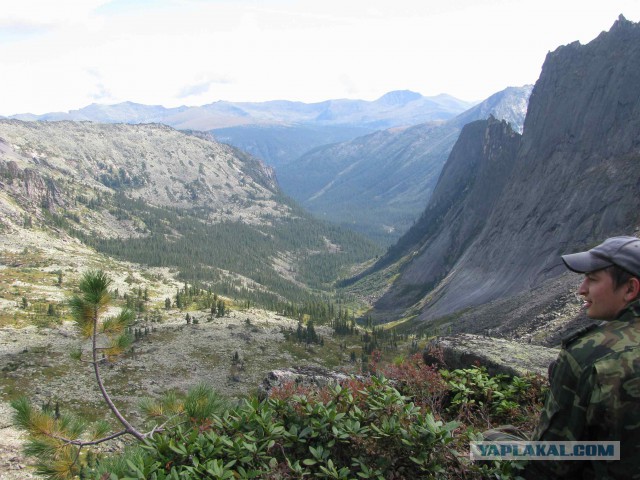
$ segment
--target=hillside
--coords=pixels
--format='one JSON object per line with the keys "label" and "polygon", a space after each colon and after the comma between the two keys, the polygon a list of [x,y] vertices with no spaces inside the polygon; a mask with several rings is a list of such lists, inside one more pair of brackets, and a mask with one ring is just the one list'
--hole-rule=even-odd
{"label": "hillside", "polygon": [[[418,223],[378,265],[382,268],[392,262],[401,272],[391,288],[376,304],[373,315],[380,320],[402,316],[424,325],[446,321],[453,325],[462,315],[472,319],[476,307],[528,295],[542,288],[550,304],[567,295],[567,282],[553,286],[566,271],[560,260],[561,254],[586,248],[613,234],[637,234],[640,223],[640,175],[638,171],[640,136],[640,68],[636,61],[640,52],[640,26],[620,17],[611,29],[584,46],[576,42],[549,53],[532,93],[519,147],[513,150],[511,137],[500,140],[488,125],[484,134],[466,130],[454,150],[483,151],[477,162],[480,173],[467,179],[464,196],[434,195]],[[474,156],[452,153],[436,188],[446,192]],[[508,316],[519,309],[513,308],[482,326],[489,327],[519,321]],[[500,160],[506,166],[491,174],[496,165],[490,151],[502,151],[506,156]],[[532,324],[536,319],[523,316],[519,322]],[[444,254],[446,261],[437,260]]]}
{"label": "hillside", "polygon": [[[69,298],[77,292],[79,277],[88,270],[103,269],[113,281],[114,311],[126,306],[135,312],[135,320],[128,333],[133,343],[121,359],[104,367],[103,378],[119,409],[140,422],[140,398],[184,391],[205,380],[227,399],[251,394],[270,369],[301,365],[356,368],[349,354],[364,350],[359,334],[334,338],[331,326],[316,324],[316,334],[322,337],[322,347],[288,338],[298,325],[298,306],[311,303],[325,307],[335,300],[332,282],[354,264],[376,255],[377,247],[353,234],[314,220],[281,193],[269,168],[256,159],[201,134],[189,135],[162,125],[110,125],[81,122],[29,122],[0,120],[0,415],[3,430],[0,442],[0,476],[12,479],[37,478],[21,450],[25,437],[17,432],[8,401],[27,395],[36,405],[59,404],[64,413],[79,414],[90,419],[102,418],[101,399],[88,366],[70,357],[70,353],[87,346],[70,320]],[[118,441],[108,451],[124,447]],[[255,306],[270,306],[269,312]]]}
{"label": "hillside", "polygon": [[275,169],[278,175],[286,171],[289,164],[310,151],[322,146],[348,141],[374,132],[376,129],[372,127],[332,125],[297,124],[299,125],[248,125],[215,129],[210,132],[218,141],[230,144],[263,160]]}
{"label": "hillside", "polygon": [[262,302],[309,299],[309,288],[330,291],[332,282],[350,265],[375,256],[376,248],[356,235],[315,221],[280,192],[272,170],[255,158],[203,135],[188,135],[162,125],[97,124],[86,122],[26,122],[0,120],[0,211],[3,236],[21,235],[22,229],[34,230],[45,237],[77,239],[84,244],[115,257],[152,266],[178,268],[183,280],[211,282],[229,293],[236,292]]}
{"label": "hillside", "polygon": [[464,125],[475,120],[486,119],[491,115],[509,121],[516,131],[521,131],[532,86],[509,88],[496,94],[454,118],[442,123],[424,123],[407,128],[387,129],[346,142],[316,148],[278,171],[277,175],[284,191],[318,216],[352,228],[384,244],[390,244],[406,232],[420,214],[432,193],[444,164]]}
{"label": "hillside", "polygon": [[[0,120],[3,156],[5,162],[13,160],[19,168],[29,168],[39,173],[46,173],[56,182],[74,181],[96,191],[122,191],[157,206],[169,206],[181,208],[208,207],[214,212],[220,210],[220,217],[229,220],[239,220],[246,216],[249,223],[260,223],[267,212],[278,216],[289,215],[290,209],[275,200],[278,190],[273,171],[258,161],[230,147],[206,138],[186,135],[163,125],[146,125],[98,124],[87,122],[27,122]],[[257,207],[255,215],[249,215],[250,210],[242,207],[250,198],[265,202],[262,209]]]}

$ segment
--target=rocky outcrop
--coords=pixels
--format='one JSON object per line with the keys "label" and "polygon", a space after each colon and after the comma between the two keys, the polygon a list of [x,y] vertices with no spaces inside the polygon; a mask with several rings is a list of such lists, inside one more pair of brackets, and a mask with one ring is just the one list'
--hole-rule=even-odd
{"label": "rocky outcrop", "polygon": [[[462,232],[479,222],[483,224],[480,232],[461,241],[462,247],[448,258],[445,276],[425,291],[405,312],[416,316],[417,321],[424,322],[463,312],[467,309],[529,291],[566,271],[560,259],[561,254],[587,248],[609,236],[634,232],[640,221],[640,168],[640,62],[640,25],[620,17],[610,30],[583,47],[577,42],[560,48],[548,55],[530,99],[521,142],[508,177],[497,176],[481,186],[492,204],[481,217],[469,215],[452,219],[463,224],[455,228]],[[425,280],[424,273],[434,270],[432,264],[441,262],[439,244],[448,242],[452,226],[443,221],[441,229],[410,252],[415,256],[404,268],[396,283],[406,289]],[[397,287],[377,305],[379,318],[385,317],[389,307],[402,289]],[[447,182],[449,173],[445,169],[439,182]],[[496,199],[492,194],[495,189],[500,192]],[[486,203],[479,194],[476,201]]]}
{"label": "rocky outcrop", "polygon": [[[460,334],[451,336],[437,338],[429,344],[426,351],[434,347],[442,351],[444,364],[449,369],[460,369],[478,365],[486,367],[489,374],[493,375],[504,374],[522,376],[529,373],[542,375],[546,377],[549,366],[558,357],[559,349],[520,343],[504,339],[468,334]],[[429,363],[429,356],[425,353],[425,361]]]}
{"label": "rocky outcrop", "polygon": [[15,161],[11,161],[5,162],[0,159],[0,181],[7,184],[5,188],[11,187],[14,191],[24,199],[25,203],[50,210],[54,210],[56,206],[63,206],[64,202],[62,194],[55,181],[48,177],[42,175],[33,168],[28,168],[20,169]]}
{"label": "rocky outcrop", "polygon": [[[476,365],[484,366],[491,375],[504,374],[521,376],[532,373],[546,376],[549,365],[558,357],[559,349],[521,343],[487,336],[467,334],[459,334],[451,336],[439,337],[427,344],[424,356],[425,362],[449,369],[467,368]],[[302,386],[317,387],[339,384],[350,379],[351,375],[315,366],[305,366],[270,371],[258,387],[259,397],[266,398],[272,389],[291,383]],[[432,357],[433,350],[440,352]]]}
{"label": "rocky outcrop", "polygon": [[313,366],[306,366],[302,367],[294,367],[286,369],[276,370],[269,372],[258,388],[258,393],[261,398],[267,397],[270,391],[275,387],[280,387],[286,384],[291,383],[298,385],[321,387],[338,384],[350,378],[347,374],[328,370],[321,367]]}

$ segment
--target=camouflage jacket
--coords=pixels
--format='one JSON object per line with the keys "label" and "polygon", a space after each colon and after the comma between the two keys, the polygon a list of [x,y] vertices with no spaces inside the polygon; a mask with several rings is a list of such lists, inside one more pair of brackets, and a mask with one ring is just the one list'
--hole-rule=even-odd
{"label": "camouflage jacket", "polygon": [[533,440],[552,441],[620,441],[621,461],[530,461],[526,471],[538,471],[536,478],[591,478],[640,479],[640,299],[628,306],[616,320],[606,322],[566,341],[554,366],[550,371],[550,390],[542,412],[540,422],[533,435]]}

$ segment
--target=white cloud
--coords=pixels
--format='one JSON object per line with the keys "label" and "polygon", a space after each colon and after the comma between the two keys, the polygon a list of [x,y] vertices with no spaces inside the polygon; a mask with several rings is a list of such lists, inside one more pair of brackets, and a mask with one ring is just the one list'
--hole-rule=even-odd
{"label": "white cloud", "polygon": [[612,25],[621,12],[630,20],[640,21],[640,2],[633,0],[553,0],[325,0],[321,2],[308,0],[61,0],[56,2],[27,0],[5,0],[0,11],[0,56],[3,60],[3,74],[0,78],[0,115],[30,111],[34,113],[78,108],[95,101],[112,103],[127,100],[142,103],[176,106],[188,101],[192,106],[220,100],[257,101],[280,98],[307,101],[346,97],[372,99],[394,89],[412,89],[428,96],[445,92],[464,99],[481,99],[505,87],[535,82],[547,52],[577,39],[585,43]]}

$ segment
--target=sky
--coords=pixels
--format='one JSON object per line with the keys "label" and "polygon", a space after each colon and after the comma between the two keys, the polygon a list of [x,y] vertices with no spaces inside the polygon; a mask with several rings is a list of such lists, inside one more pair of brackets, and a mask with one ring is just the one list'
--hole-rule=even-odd
{"label": "sky", "polygon": [[640,22],[640,0],[210,0],[2,0],[0,7],[0,115],[70,111],[93,103],[113,104],[125,101],[169,107],[202,105],[221,100],[254,102],[281,99],[310,102],[341,98],[373,100],[392,90],[410,90],[429,96],[445,93],[463,100],[479,101],[509,86],[520,86],[536,82],[547,52],[577,40],[584,44],[611,27],[621,13],[630,21]]}

